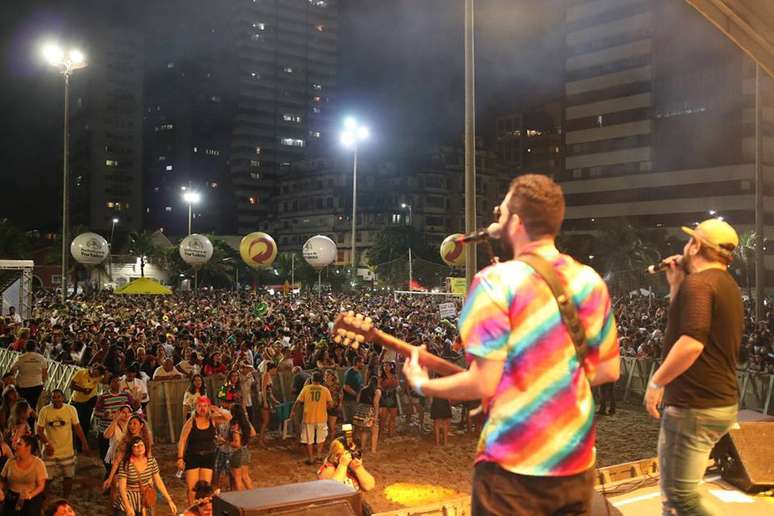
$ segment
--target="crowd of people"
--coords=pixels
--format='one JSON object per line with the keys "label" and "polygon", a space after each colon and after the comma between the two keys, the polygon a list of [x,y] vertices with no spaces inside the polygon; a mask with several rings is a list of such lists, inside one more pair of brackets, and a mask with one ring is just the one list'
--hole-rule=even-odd
{"label": "crowd of people", "polygon": [[[31,319],[23,320],[14,312],[0,319],[0,346],[22,353],[4,378],[0,411],[0,481],[6,508],[17,514],[40,514],[46,481],[61,478],[64,497],[70,496],[77,452],[88,452],[91,429],[105,470],[104,489],[112,492],[115,509],[131,516],[154,504],[156,490],[165,498],[170,510],[177,511],[159,473],[152,434],[147,422],[149,397],[148,382],[188,381],[180,409],[186,418],[177,447],[177,467],[187,486],[187,504],[196,509],[219,487],[248,490],[253,485],[249,470],[251,441],[267,447],[272,429],[277,429],[276,408],[285,401],[293,402],[289,419],[304,449],[307,465],[318,464],[318,478],[333,478],[368,491],[374,480],[363,464],[362,451],[376,452],[381,440],[398,432],[398,404],[406,416],[400,428],[423,430],[426,413],[432,418],[436,445],[447,445],[453,406],[446,399],[425,399],[401,384],[400,368],[403,358],[390,349],[375,345],[352,348],[334,344],[329,333],[337,314],[350,310],[368,315],[381,330],[414,344],[426,344],[431,352],[465,366],[453,321],[441,319],[438,304],[452,301],[444,297],[391,295],[369,291],[356,294],[286,295],[252,291],[207,291],[166,296],[120,296],[107,293],[70,300],[64,306],[53,295],[38,298]],[[615,303],[622,355],[651,358],[660,356],[668,303],[655,297],[636,296],[618,299]],[[766,305],[767,322],[755,326],[747,304],[748,329],[741,360],[749,370],[774,372],[774,321],[770,303]],[[43,394],[50,360],[82,367],[69,382],[70,400],[61,389]],[[280,391],[276,378],[281,371],[293,376],[289,395]],[[475,430],[468,412],[474,406],[462,403],[463,429]],[[207,377],[222,377],[222,387],[207,393]],[[342,425],[353,425],[354,440],[340,438]]]}
{"label": "crowd of people", "polygon": [[[640,358],[660,358],[662,354],[663,336],[669,304],[668,299],[651,296],[636,295],[624,298],[620,298],[615,301],[615,312],[619,335],[621,355]],[[774,373],[774,303],[769,299],[764,303],[762,320],[756,324],[754,314],[754,304],[748,300],[744,302],[745,314],[745,330],[739,360],[739,367],[750,372]]]}

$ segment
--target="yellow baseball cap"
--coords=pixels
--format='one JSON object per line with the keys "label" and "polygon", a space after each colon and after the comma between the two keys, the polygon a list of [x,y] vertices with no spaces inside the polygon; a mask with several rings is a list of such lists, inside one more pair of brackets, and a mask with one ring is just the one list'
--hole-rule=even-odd
{"label": "yellow baseball cap", "polygon": [[703,244],[723,254],[730,255],[738,245],[739,239],[736,232],[729,224],[722,220],[714,218],[701,222],[697,227],[693,229],[683,226],[681,230],[698,240]]}

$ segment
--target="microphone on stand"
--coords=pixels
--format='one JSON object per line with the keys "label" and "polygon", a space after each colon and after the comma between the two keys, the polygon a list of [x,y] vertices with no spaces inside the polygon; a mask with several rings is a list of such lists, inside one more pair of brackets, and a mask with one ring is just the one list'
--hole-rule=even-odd
{"label": "microphone on stand", "polygon": [[489,239],[500,239],[502,228],[497,222],[490,224],[487,228],[483,228],[471,233],[458,237],[453,241],[457,243],[476,243],[488,240]]}
{"label": "microphone on stand", "polygon": [[678,266],[682,265],[682,257],[673,260],[669,258],[665,259],[654,265],[651,265],[646,268],[646,272],[650,274],[656,274],[661,272],[665,270],[669,267],[671,263],[675,262]]}

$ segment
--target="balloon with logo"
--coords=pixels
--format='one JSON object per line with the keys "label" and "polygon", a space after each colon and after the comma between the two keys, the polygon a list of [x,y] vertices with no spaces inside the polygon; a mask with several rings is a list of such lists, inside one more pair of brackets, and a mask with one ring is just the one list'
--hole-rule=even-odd
{"label": "balloon with logo", "polygon": [[322,235],[316,235],[307,240],[303,247],[303,257],[314,269],[318,271],[334,262],[336,258],[337,251],[335,243],[329,237]]}
{"label": "balloon with logo", "polygon": [[91,266],[100,264],[109,256],[109,245],[105,238],[95,233],[88,232],[79,235],[72,240],[70,247],[71,254],[76,261],[84,265]]}
{"label": "balloon with logo", "polygon": [[454,241],[463,235],[459,233],[455,233],[446,237],[443,241],[440,247],[440,256],[445,263],[453,267],[460,267],[465,265],[464,243]]}
{"label": "balloon with logo", "polygon": [[273,238],[265,232],[254,232],[245,236],[240,243],[240,255],[244,262],[250,267],[254,269],[264,268],[271,266],[277,256],[278,248]]}
{"label": "balloon with logo", "polygon": [[190,265],[196,270],[206,264],[211,258],[213,254],[213,246],[211,242],[206,236],[199,234],[191,234],[182,240],[179,246],[179,254],[183,261]]}

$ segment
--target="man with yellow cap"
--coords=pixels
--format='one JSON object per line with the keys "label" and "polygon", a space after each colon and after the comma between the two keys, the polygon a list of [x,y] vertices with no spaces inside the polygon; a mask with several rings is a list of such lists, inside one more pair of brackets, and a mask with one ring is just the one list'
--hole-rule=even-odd
{"label": "man with yellow cap", "polygon": [[[695,514],[700,515],[723,514],[707,500],[699,495],[698,486],[703,477],[710,452],[715,444],[736,422],[738,397],[736,377],[736,361],[741,343],[744,324],[743,304],[740,288],[727,270],[738,242],[737,232],[721,219],[708,219],[693,229],[681,228],[691,237],[681,254],[667,259],[666,277],[670,287],[671,300],[664,340],[663,362],[653,376],[646,391],[645,405],[651,416],[662,419],[658,447],[663,515]],[[663,410],[659,413],[659,406],[663,401]]]}

